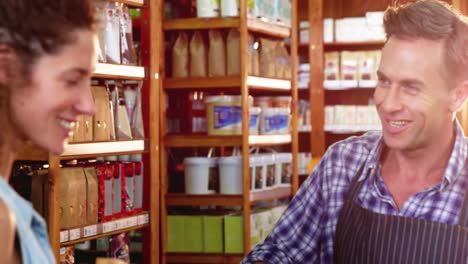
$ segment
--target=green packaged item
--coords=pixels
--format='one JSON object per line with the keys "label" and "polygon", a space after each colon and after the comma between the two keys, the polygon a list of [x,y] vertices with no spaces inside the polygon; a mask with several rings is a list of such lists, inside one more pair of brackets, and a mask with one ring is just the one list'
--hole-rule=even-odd
{"label": "green packaged item", "polygon": [[203,238],[204,252],[209,253],[223,253],[223,229],[222,216],[203,216]]}

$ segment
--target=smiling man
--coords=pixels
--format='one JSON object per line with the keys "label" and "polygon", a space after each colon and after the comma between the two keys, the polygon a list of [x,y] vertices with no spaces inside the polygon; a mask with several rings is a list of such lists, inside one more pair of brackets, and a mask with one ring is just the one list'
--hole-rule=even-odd
{"label": "smiling man", "polygon": [[270,236],[250,253],[243,263],[468,263],[468,141],[454,115],[467,99],[468,92],[468,20],[445,3],[433,0],[427,0],[388,9],[385,14],[384,21],[387,38],[378,72],[379,82],[373,95],[382,124],[382,132],[369,132],[362,136],[349,138],[330,147],[312,174],[302,186]]}

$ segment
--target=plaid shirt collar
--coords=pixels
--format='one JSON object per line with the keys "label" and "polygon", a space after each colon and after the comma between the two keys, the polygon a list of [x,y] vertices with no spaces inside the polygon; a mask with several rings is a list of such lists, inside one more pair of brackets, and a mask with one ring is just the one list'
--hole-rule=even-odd
{"label": "plaid shirt collar", "polygon": [[[463,129],[457,120],[455,120],[453,125],[456,135],[454,144],[451,155],[449,159],[448,165],[445,171],[444,175],[444,179],[440,187],[441,191],[455,181],[458,176],[462,174],[462,173],[465,168],[468,156],[468,138],[464,134]],[[382,134],[381,134],[377,144],[369,151],[370,154],[365,162],[365,169],[369,169],[374,173],[371,173],[371,177],[375,177],[381,173],[375,173],[378,168],[379,170],[381,166],[380,159],[383,149],[385,145]],[[364,180],[366,175],[364,173],[360,176],[359,181]]]}

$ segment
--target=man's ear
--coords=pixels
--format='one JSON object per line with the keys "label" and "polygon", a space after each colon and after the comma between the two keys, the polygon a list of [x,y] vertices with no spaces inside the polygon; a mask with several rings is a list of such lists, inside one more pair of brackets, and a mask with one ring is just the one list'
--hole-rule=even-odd
{"label": "man's ear", "polygon": [[4,84],[9,82],[12,76],[12,72],[14,68],[15,60],[15,53],[13,49],[8,45],[1,43],[0,44],[0,84]]}
{"label": "man's ear", "polygon": [[451,91],[452,95],[451,96],[452,100],[451,105],[451,109],[450,109],[452,112],[456,112],[464,103],[468,97],[468,80],[466,80],[461,83],[455,88]]}

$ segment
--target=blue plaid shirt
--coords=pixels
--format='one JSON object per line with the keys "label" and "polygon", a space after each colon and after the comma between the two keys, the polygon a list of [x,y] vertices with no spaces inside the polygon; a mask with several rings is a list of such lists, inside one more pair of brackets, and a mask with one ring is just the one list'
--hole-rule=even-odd
{"label": "blue plaid shirt", "polygon": [[468,139],[463,134],[462,128],[457,123],[455,127],[456,133],[456,140],[443,179],[440,183],[414,195],[408,200],[399,211],[381,177],[379,157],[383,146],[381,132],[369,132],[362,136],[349,138],[330,147],[309,178],[305,181],[274,229],[264,242],[256,246],[242,263],[250,263],[255,260],[264,261],[274,264],[297,263],[333,263],[333,241],[338,217],[351,181],[356,174],[361,165],[365,164],[365,168],[370,169],[370,176],[363,185],[357,200],[360,206],[377,213],[424,219],[453,225],[457,223],[465,192],[468,187],[468,165],[465,166],[468,154]]}

